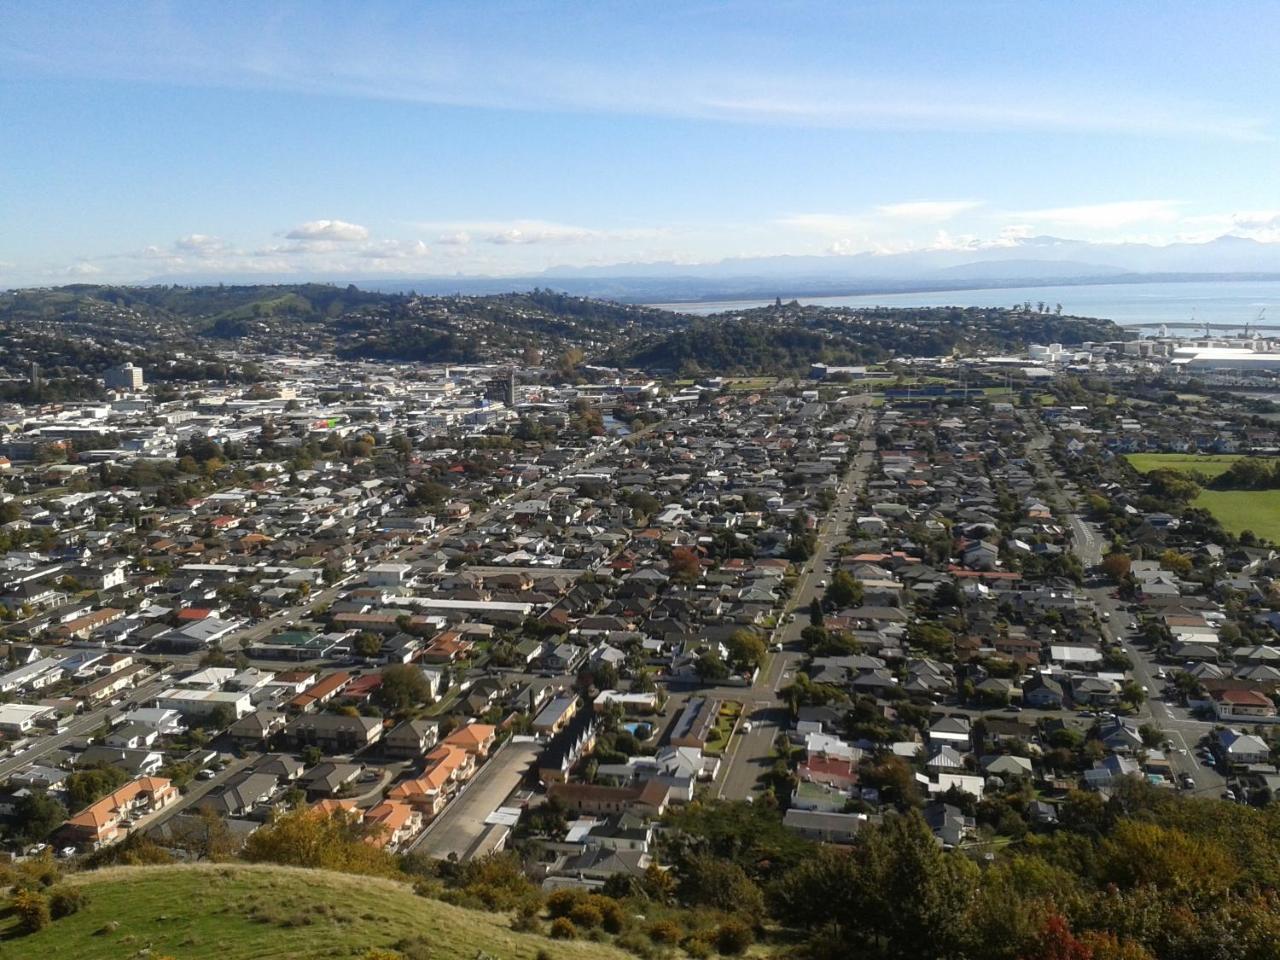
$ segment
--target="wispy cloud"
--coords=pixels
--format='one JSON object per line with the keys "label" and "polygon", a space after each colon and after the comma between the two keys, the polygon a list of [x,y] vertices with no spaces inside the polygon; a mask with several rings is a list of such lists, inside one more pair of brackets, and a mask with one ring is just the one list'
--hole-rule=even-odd
{"label": "wispy cloud", "polygon": [[880,205],[875,210],[880,214],[890,218],[924,222],[942,222],[982,206],[982,201],[972,200],[960,200],[938,201],[920,200]]}
{"label": "wispy cloud", "polygon": [[1179,219],[1183,204],[1177,201],[1165,200],[1130,200],[1019,211],[1008,215],[1021,223],[1041,224],[1100,230],[1116,229],[1137,224],[1172,223]]}
{"label": "wispy cloud", "polygon": [[[605,51],[616,49],[603,38],[595,44],[566,44],[554,18],[527,8],[486,15],[471,4],[463,18],[424,5],[421,14],[392,17],[376,13],[349,19],[302,7],[284,16],[241,8],[235,16],[213,15],[180,5],[138,9],[129,21],[130,44],[101,44],[95,18],[83,16],[80,5],[71,4],[16,18],[0,48],[0,63],[24,72],[182,85],[266,90],[508,110],[590,112],[828,128],[981,131],[1023,130],[1258,141],[1270,138],[1270,115],[1246,95],[1233,104],[1189,102],[1185,97],[1144,95],[1098,81],[1091,88],[1078,76],[1048,76],[1038,84],[1013,84],[994,64],[988,76],[909,61],[890,67],[854,57],[823,70],[788,56],[750,60],[713,41],[699,59],[656,54],[643,67]],[[649,29],[661,30],[665,15],[619,17],[619,44],[632,22],[650,20]],[[665,29],[674,29],[681,15],[672,13]]]}
{"label": "wispy cloud", "polygon": [[534,219],[514,219],[506,221],[427,222],[410,224],[416,228],[437,235],[436,244],[451,246],[467,246],[473,243],[515,247],[539,245],[567,245],[609,241],[627,242],[661,236],[666,231],[656,228],[601,228]]}

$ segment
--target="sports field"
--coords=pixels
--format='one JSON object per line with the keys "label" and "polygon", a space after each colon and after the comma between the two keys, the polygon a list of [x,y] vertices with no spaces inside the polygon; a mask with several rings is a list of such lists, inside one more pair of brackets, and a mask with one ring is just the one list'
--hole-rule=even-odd
{"label": "sports field", "polygon": [[1225,529],[1236,534],[1248,529],[1259,537],[1280,544],[1280,490],[1205,490],[1191,503],[1195,506],[1209,510]]}
{"label": "sports field", "polygon": [[1211,479],[1226,471],[1236,460],[1240,459],[1240,455],[1210,455],[1175,453],[1139,453],[1124,455],[1130,464],[1142,474],[1158,469],[1170,469],[1185,473],[1198,473]]}

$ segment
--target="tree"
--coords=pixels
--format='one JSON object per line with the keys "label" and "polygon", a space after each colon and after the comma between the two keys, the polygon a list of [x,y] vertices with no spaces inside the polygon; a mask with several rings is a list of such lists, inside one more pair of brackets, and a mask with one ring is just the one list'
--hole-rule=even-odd
{"label": "tree", "polygon": [[211,809],[199,807],[194,818],[187,818],[189,824],[174,842],[176,846],[184,850],[196,860],[214,861],[218,862],[233,859],[238,846],[228,827],[226,820]]}
{"label": "tree", "polygon": [[1118,583],[1126,578],[1131,571],[1132,559],[1128,554],[1119,552],[1111,552],[1104,557],[1101,562],[1101,567],[1104,573],[1113,581]]}
{"label": "tree", "polygon": [[902,758],[892,754],[888,754],[867,767],[862,780],[865,785],[879,788],[883,800],[894,803],[901,809],[918,806],[920,802],[919,788],[916,783],[914,771]]}
{"label": "tree", "polygon": [[820,600],[815,596],[811,601],[809,607],[809,621],[811,626],[818,627],[822,627],[825,620]]}
{"label": "tree", "polygon": [[68,811],[63,805],[45,793],[38,791],[32,791],[19,797],[15,803],[13,826],[16,835],[25,842],[35,842],[44,840],[68,818]]}
{"label": "tree", "polygon": [[728,667],[717,653],[711,650],[704,650],[699,656],[695,665],[695,669],[700,680],[704,683],[713,683],[723,681],[731,675]]}
{"label": "tree", "polygon": [[756,631],[745,629],[738,629],[731,634],[726,644],[731,662],[740,667],[751,669],[759,667],[768,652],[764,641]]}
{"label": "tree", "polygon": [[687,856],[679,866],[679,895],[684,902],[759,918],[764,912],[764,898],[760,888],[737,863],[709,854],[696,853]]}
{"label": "tree", "polygon": [[1035,942],[1033,956],[1038,960],[1094,960],[1094,951],[1086,944],[1082,942],[1073,935],[1065,919],[1060,914],[1054,914],[1047,918]]}
{"label": "tree", "polygon": [[1194,482],[1175,470],[1163,468],[1151,471],[1145,475],[1151,495],[1177,504],[1186,503],[1198,497],[1202,489]]}
{"label": "tree", "polygon": [[75,772],[69,775],[63,783],[67,798],[73,810],[79,811],[115,790],[125,783],[129,776],[118,767],[104,766]]}
{"label": "tree", "polygon": [[1187,577],[1192,572],[1192,562],[1191,557],[1172,548],[1168,548],[1161,553],[1160,562],[1163,567],[1181,577]]}
{"label": "tree", "polygon": [[340,811],[332,815],[309,809],[299,809],[279,815],[268,825],[253,833],[244,846],[243,857],[250,862],[264,862],[319,869],[329,869],[351,873],[390,876],[399,874],[395,859],[382,848],[367,842],[370,834],[355,816]]}
{"label": "tree", "polygon": [[378,635],[366,631],[359,634],[353,642],[353,651],[356,655],[367,659],[377,657],[381,652],[383,641]]}
{"label": "tree", "polygon": [[210,711],[205,726],[211,730],[224,730],[236,721],[237,715],[234,707],[226,703],[219,703]]}
{"label": "tree", "polygon": [[831,602],[835,607],[840,608],[860,605],[863,597],[863,587],[860,581],[856,580],[849,572],[842,570],[837,570],[831,579],[830,584],[825,593],[825,599]]}
{"label": "tree", "polygon": [[679,582],[689,584],[697,582],[702,572],[701,562],[696,552],[686,547],[676,547],[672,552],[668,565],[671,578]]}
{"label": "tree", "polygon": [[430,686],[419,668],[409,664],[394,664],[381,671],[382,682],[378,690],[378,695],[383,704],[393,710],[403,710],[428,701],[431,695]]}
{"label": "tree", "polygon": [[945,853],[918,812],[888,817],[880,824],[860,829],[854,844],[854,858],[862,862],[853,888],[860,907],[849,924],[858,939],[869,947],[883,940],[892,945],[892,955],[903,960],[927,960],[958,955],[963,937],[964,917],[978,883],[978,869],[970,859]]}

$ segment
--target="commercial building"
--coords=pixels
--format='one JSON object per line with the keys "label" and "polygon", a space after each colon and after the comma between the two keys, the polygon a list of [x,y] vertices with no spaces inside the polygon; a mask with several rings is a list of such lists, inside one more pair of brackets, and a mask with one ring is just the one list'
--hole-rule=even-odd
{"label": "commercial building", "polygon": [[108,369],[104,374],[104,381],[107,388],[130,391],[139,391],[145,386],[145,377],[142,368],[136,366],[131,363],[127,363],[122,365]]}

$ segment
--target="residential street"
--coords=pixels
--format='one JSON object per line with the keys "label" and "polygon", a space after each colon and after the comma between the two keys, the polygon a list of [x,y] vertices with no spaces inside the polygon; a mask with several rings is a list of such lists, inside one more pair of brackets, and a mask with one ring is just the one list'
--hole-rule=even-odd
{"label": "residential street", "polygon": [[[803,661],[802,631],[808,624],[808,609],[813,597],[820,596],[828,576],[827,565],[836,558],[836,547],[847,538],[848,525],[852,520],[858,495],[864,488],[872,459],[870,453],[859,453],[843,479],[838,499],[819,526],[814,553],[799,575],[792,595],[769,642],[782,644],[782,651],[773,653],[761,669],[754,685],[748,689],[725,687],[705,691],[706,695],[744,702],[743,719],[752,722],[752,730],[733,737],[714,785],[715,796],[741,799],[760,792],[758,778],[774,764],[773,749],[777,736],[786,730],[791,718],[780,693],[790,682],[795,670]],[[868,436],[874,419],[869,412],[860,421],[862,437]]]}
{"label": "residential street", "polygon": [[1148,692],[1147,700],[1135,718],[1142,723],[1151,723],[1165,731],[1174,746],[1167,756],[1176,776],[1189,775],[1195,783],[1194,793],[1218,796],[1227,784],[1224,778],[1213,769],[1202,764],[1194,755],[1197,742],[1214,728],[1212,723],[1192,718],[1187,708],[1161,701],[1164,680],[1156,676],[1157,666],[1149,653],[1136,643],[1134,632],[1127,628],[1132,616],[1124,603],[1112,597],[1113,586],[1098,580],[1095,571],[1107,547],[1106,537],[1097,526],[1080,516],[1078,503],[1064,490],[1056,466],[1047,458],[1048,436],[1039,425],[1027,419],[1033,437],[1028,444],[1028,451],[1039,470],[1039,474],[1052,488],[1052,505],[1059,515],[1067,517],[1071,530],[1071,544],[1085,571],[1087,594],[1094,602],[1102,619],[1101,630],[1112,642],[1120,644],[1133,664],[1132,679]]}

